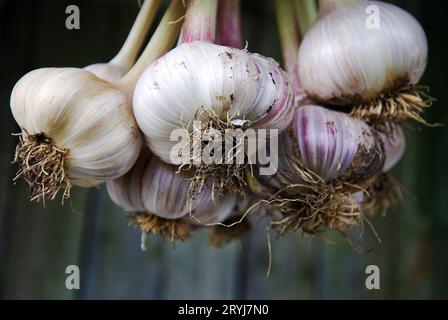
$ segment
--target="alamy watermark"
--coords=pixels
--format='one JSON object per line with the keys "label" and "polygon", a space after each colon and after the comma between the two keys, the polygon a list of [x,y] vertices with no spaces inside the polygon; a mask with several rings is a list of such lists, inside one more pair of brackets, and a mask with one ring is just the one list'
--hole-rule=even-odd
{"label": "alamy watermark", "polygon": [[380,270],[378,266],[376,265],[369,265],[368,267],[367,265],[365,272],[368,276],[366,277],[365,284],[366,289],[371,290],[379,290],[380,288]]}
{"label": "alamy watermark", "polygon": [[380,15],[380,10],[378,6],[374,5],[368,5],[365,10],[365,13],[367,16],[365,23],[366,28],[370,30],[376,30],[380,29],[380,20],[381,22]]}
{"label": "alamy watermark", "polygon": [[80,270],[78,266],[76,265],[68,265],[65,270],[65,273],[68,274],[65,281],[65,285],[68,290],[79,290],[80,288]]}
{"label": "alamy watermark", "polygon": [[72,29],[79,30],[80,28],[80,10],[78,6],[76,5],[70,5],[66,7],[65,12],[68,15],[65,21],[65,27],[69,30],[74,30]]}

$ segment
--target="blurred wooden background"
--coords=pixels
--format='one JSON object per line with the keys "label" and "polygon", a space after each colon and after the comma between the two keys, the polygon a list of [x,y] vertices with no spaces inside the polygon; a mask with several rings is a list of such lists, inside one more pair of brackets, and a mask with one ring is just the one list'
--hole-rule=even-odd
{"label": "blurred wooden background", "polygon": [[[356,253],[342,238],[336,246],[317,239],[311,241],[296,234],[272,241],[273,263],[271,275],[266,279],[268,254],[263,224],[240,242],[219,250],[209,248],[206,232],[197,233],[189,242],[176,244],[175,248],[169,243],[150,237],[148,251],[142,252],[139,247],[140,235],[135,229],[129,229],[121,211],[110,202],[104,188],[88,190],[74,189],[72,198],[62,208],[57,200],[43,208],[41,204],[27,202],[25,183],[12,186],[16,168],[10,165],[17,139],[10,134],[18,131],[9,109],[9,95],[14,84],[20,76],[33,69],[46,66],[83,66],[112,58],[124,40],[138,9],[138,2],[127,0],[50,0],[30,1],[0,0],[0,102],[2,107],[0,122],[0,265],[0,299],[95,299],[118,298],[151,299],[258,298],[262,299],[349,298],[375,299],[380,298],[448,298],[448,128],[416,128],[407,131],[408,144],[405,156],[395,173],[407,191],[405,202],[386,216],[374,219],[373,223],[383,242],[378,244],[368,229],[362,243],[365,248],[374,248],[369,254]],[[431,87],[431,94],[439,99],[427,116],[431,121],[448,123],[446,78],[448,53],[446,20],[447,2],[441,1],[394,1],[415,15],[423,25],[427,33],[430,47],[429,64],[423,82]],[[271,1],[264,2],[243,0],[245,38],[249,41],[249,49],[280,59],[279,45]],[[81,290],[70,291],[65,288],[65,267],[71,264],[79,265],[81,272]],[[81,30],[65,30],[65,8],[69,3],[78,5],[81,12]],[[371,264],[379,265],[381,272],[381,289],[370,291],[365,288],[365,267]]]}

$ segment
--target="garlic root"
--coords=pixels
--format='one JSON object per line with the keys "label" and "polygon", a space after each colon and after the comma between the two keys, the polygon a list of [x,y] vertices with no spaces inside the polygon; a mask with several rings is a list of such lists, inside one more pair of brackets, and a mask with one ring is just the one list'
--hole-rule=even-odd
{"label": "garlic root", "polygon": [[192,225],[180,219],[165,219],[149,213],[140,213],[128,217],[130,224],[138,227],[141,231],[145,233],[149,233],[160,236],[173,242],[177,240],[185,241],[190,235],[194,228]]}
{"label": "garlic root", "polygon": [[369,216],[373,216],[379,213],[383,215],[385,214],[387,210],[395,206],[403,197],[403,191],[402,187],[399,183],[391,174],[387,173],[381,173],[375,180],[372,185],[368,190],[370,197],[366,199],[366,201],[362,203],[362,212]]}
{"label": "garlic root", "polygon": [[280,198],[272,202],[275,208],[280,209],[284,215],[283,219],[271,222],[272,226],[279,236],[283,235],[286,231],[302,229],[305,233],[313,235],[328,229],[344,232],[353,227],[360,225],[363,217],[359,206],[351,202],[351,193],[345,193],[323,191],[312,194],[308,194],[303,201],[295,198]]}
{"label": "garlic root", "polygon": [[353,116],[368,121],[380,131],[387,131],[386,123],[391,122],[401,124],[405,123],[408,119],[412,119],[418,123],[428,126],[437,126],[437,124],[429,124],[422,116],[425,110],[429,108],[434,100],[428,93],[428,88],[423,86],[408,86],[381,95],[364,103],[356,105],[350,113]]}
{"label": "garlic root", "polygon": [[51,143],[53,142],[42,133],[31,135],[21,132],[18,144],[16,148],[14,163],[19,164],[19,169],[14,180],[15,181],[21,177],[29,184],[29,197],[31,201],[36,200],[38,201],[48,199],[53,200],[56,196],[59,190],[63,188],[62,202],[70,196],[71,183],[66,174],[65,163],[65,159],[68,149],[60,149]]}
{"label": "garlic root", "polygon": [[[193,172],[189,189],[190,199],[194,199],[208,181],[213,181],[213,185],[210,186],[214,196],[215,190],[220,190],[222,196],[224,192],[238,193],[244,197],[244,189],[246,185],[246,171],[251,166],[246,160],[242,163],[237,163],[236,159],[238,155],[236,153],[242,150],[247,150],[245,136],[241,135],[240,139],[234,142],[233,149],[235,152],[232,163],[225,163],[224,158],[221,163],[207,163],[200,160],[196,161],[195,151],[198,143],[202,144],[199,147],[201,151],[206,148],[209,142],[196,139],[196,135],[203,137],[209,132],[219,132],[221,137],[225,137],[226,131],[236,129],[236,126],[231,122],[235,117],[226,112],[225,115],[220,115],[213,109],[202,109],[192,122],[187,125],[187,129],[193,126],[194,121],[201,120],[201,127],[194,126],[194,129],[189,131],[190,151],[191,158],[189,163],[194,163]],[[178,171],[190,170],[192,165],[181,164]],[[228,152],[223,144],[221,154]],[[243,155],[247,160],[247,154]]]}
{"label": "garlic root", "polygon": [[297,161],[297,169],[295,173],[299,176],[302,183],[298,184],[284,184],[284,187],[277,191],[270,197],[269,201],[274,208],[279,210],[283,215],[283,219],[277,220],[271,222],[272,226],[279,236],[290,230],[302,229],[306,233],[311,234],[315,234],[326,229],[337,230],[344,232],[352,227],[360,224],[362,220],[361,206],[352,199],[352,193],[355,191],[364,190],[359,186],[349,184],[337,179],[327,182],[310,170],[306,168]]}

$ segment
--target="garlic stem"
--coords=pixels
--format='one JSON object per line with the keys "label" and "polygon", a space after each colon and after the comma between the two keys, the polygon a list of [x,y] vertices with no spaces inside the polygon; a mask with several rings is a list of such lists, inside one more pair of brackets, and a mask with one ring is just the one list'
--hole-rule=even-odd
{"label": "garlic stem", "polygon": [[216,36],[216,22],[218,2],[217,0],[189,0],[187,7],[187,11],[180,41],[180,43],[199,41],[209,42],[214,43]]}
{"label": "garlic stem", "polygon": [[320,15],[322,15],[326,13],[335,9],[347,7],[351,7],[362,1],[363,0],[319,0],[319,11]]}
{"label": "garlic stem", "polygon": [[130,69],[135,61],[144,40],[159,8],[162,0],[146,0],[142,6],[123,46],[115,57],[109,62],[112,64],[120,67],[126,70]]}
{"label": "garlic stem", "polygon": [[218,44],[231,47],[242,49],[243,47],[243,42],[241,28],[241,18],[240,7],[241,5],[240,0],[222,0],[219,2],[218,15],[218,31],[217,35],[218,39]]}
{"label": "garlic stem", "polygon": [[298,62],[297,59],[298,51],[301,39],[294,13],[294,6],[292,0],[275,0],[275,7],[280,38],[284,62],[284,67],[291,77],[291,81],[296,94],[300,91],[300,84],[297,66]]}
{"label": "garlic stem", "polygon": [[295,6],[296,18],[300,27],[300,31],[302,36],[306,33],[317,17],[317,8],[315,0],[295,0]]}
{"label": "garlic stem", "polygon": [[118,83],[118,87],[128,94],[129,98],[132,95],[135,85],[140,75],[150,64],[170,50],[174,44],[181,27],[179,20],[185,12],[185,9],[181,0],[173,0],[166,11],[160,23],[140,57],[133,67]]}
{"label": "garlic stem", "polygon": [[329,5],[327,4],[335,1],[332,0],[318,0],[319,7],[319,11],[320,10],[327,5]]}

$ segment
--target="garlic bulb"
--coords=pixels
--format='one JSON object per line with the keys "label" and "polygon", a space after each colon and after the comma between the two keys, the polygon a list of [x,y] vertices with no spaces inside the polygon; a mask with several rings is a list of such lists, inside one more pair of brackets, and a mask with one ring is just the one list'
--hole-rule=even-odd
{"label": "garlic bulb", "polygon": [[115,83],[119,80],[130,70],[136,59],[141,46],[151,26],[161,2],[161,0],[146,0],[143,4],[123,46],[115,57],[109,63],[98,63],[87,66],[84,69],[91,72],[100,78],[110,82]]}
{"label": "garlic bulb", "polygon": [[[200,120],[204,124],[220,131],[224,137],[226,129],[243,128],[259,128],[284,130],[291,121],[294,107],[293,93],[285,74],[273,60],[242,50],[197,41],[180,45],[152,64],[141,76],[134,91],[134,112],[138,125],[143,132],[151,151],[167,163],[172,163],[173,148],[179,143],[169,138],[174,129],[184,129],[191,134],[193,121]],[[220,175],[212,169],[223,167],[223,171],[230,172],[230,165],[207,164],[203,172],[209,170],[216,179]],[[227,176],[220,181],[225,182],[231,180],[233,176]],[[202,165],[191,159],[198,168]],[[231,174],[238,175],[238,167]]]}
{"label": "garlic bulb", "polygon": [[280,235],[290,229],[301,229],[305,232],[313,234],[327,228],[343,231],[361,222],[362,215],[359,205],[352,198],[352,194],[369,186],[371,182],[382,170],[384,162],[384,157],[383,143],[380,136],[377,132],[362,121],[341,112],[332,111],[316,105],[309,105],[298,108],[294,117],[290,131],[286,131],[281,135],[279,145],[279,170],[276,175],[268,176],[258,176],[257,180],[266,186],[259,189],[259,193],[284,216],[271,222]]}
{"label": "garlic bulb", "polygon": [[133,211],[148,212],[165,219],[173,220],[183,218],[191,219],[190,216],[196,218],[193,219],[195,224],[205,224],[222,222],[228,217],[233,214],[233,210],[236,204],[236,195],[229,195],[221,199],[216,199],[216,203],[213,202],[211,191],[205,188],[199,193],[197,197],[190,202],[188,196],[190,183],[186,174],[176,173],[176,167],[162,162],[147,151],[144,150],[133,168],[121,178],[107,182],[107,188],[112,201],[126,211],[132,212]]}
{"label": "garlic bulb", "polygon": [[144,133],[151,150],[165,162],[171,162],[170,153],[176,142],[170,140],[170,134],[174,129],[186,126],[194,120],[202,108],[211,110],[224,118],[231,114],[235,123],[239,120],[249,122],[251,127],[285,129],[291,120],[293,111],[292,94],[284,73],[272,60],[240,50],[203,42],[193,42],[180,45],[155,62],[141,75],[134,92],[134,112],[139,126]]}
{"label": "garlic bulb", "polygon": [[[415,86],[421,78],[426,67],[428,50],[427,41],[424,31],[416,19],[403,10],[393,5],[377,1],[353,0],[333,0],[324,5],[320,16],[303,39],[298,56],[298,67],[301,83],[307,94],[317,101],[328,104],[355,107],[354,114],[361,117],[402,122],[409,117],[424,123],[419,114],[430,104],[422,90]],[[366,13],[368,9],[373,11],[373,16]]]}
{"label": "garlic bulb", "polygon": [[128,217],[137,224],[143,232],[149,232],[167,237],[173,240],[178,238],[183,240],[187,238],[193,227],[212,225],[222,222],[234,214],[234,210],[236,206],[236,196],[230,194],[213,202],[211,190],[205,188],[199,193],[196,198],[191,201],[189,196],[190,188],[190,182],[185,174],[177,174],[174,166],[164,163],[150,154],[148,150],[143,150],[134,167],[122,177],[107,183],[107,189],[112,201],[126,211],[137,213]]}
{"label": "garlic bulb", "polygon": [[16,152],[16,159],[23,166],[19,172],[30,185],[31,197],[38,199],[42,197],[54,198],[62,183],[88,187],[97,185],[107,180],[117,178],[127,172],[132,166],[137,158],[141,145],[140,134],[134,120],[127,96],[118,87],[100,79],[85,70],[73,68],[43,68],[32,71],[21,78],[13,89],[11,97],[11,109],[15,120],[22,129],[22,136]]}
{"label": "garlic bulb", "polygon": [[30,199],[54,199],[60,188],[64,189],[63,199],[68,197],[71,185],[90,187],[123,176],[133,165],[138,157],[141,147],[141,136],[132,112],[132,92],[138,77],[146,66],[170,49],[180,30],[180,25],[169,23],[182,16],[184,9],[180,1],[174,0],[167,10],[140,59],[124,78],[115,84],[102,80],[87,70],[74,68],[44,68],[31,71],[19,80],[12,91],[10,104],[13,116],[22,130],[20,141],[16,149],[15,162],[19,164],[20,168],[16,178],[22,177],[30,185]]}

